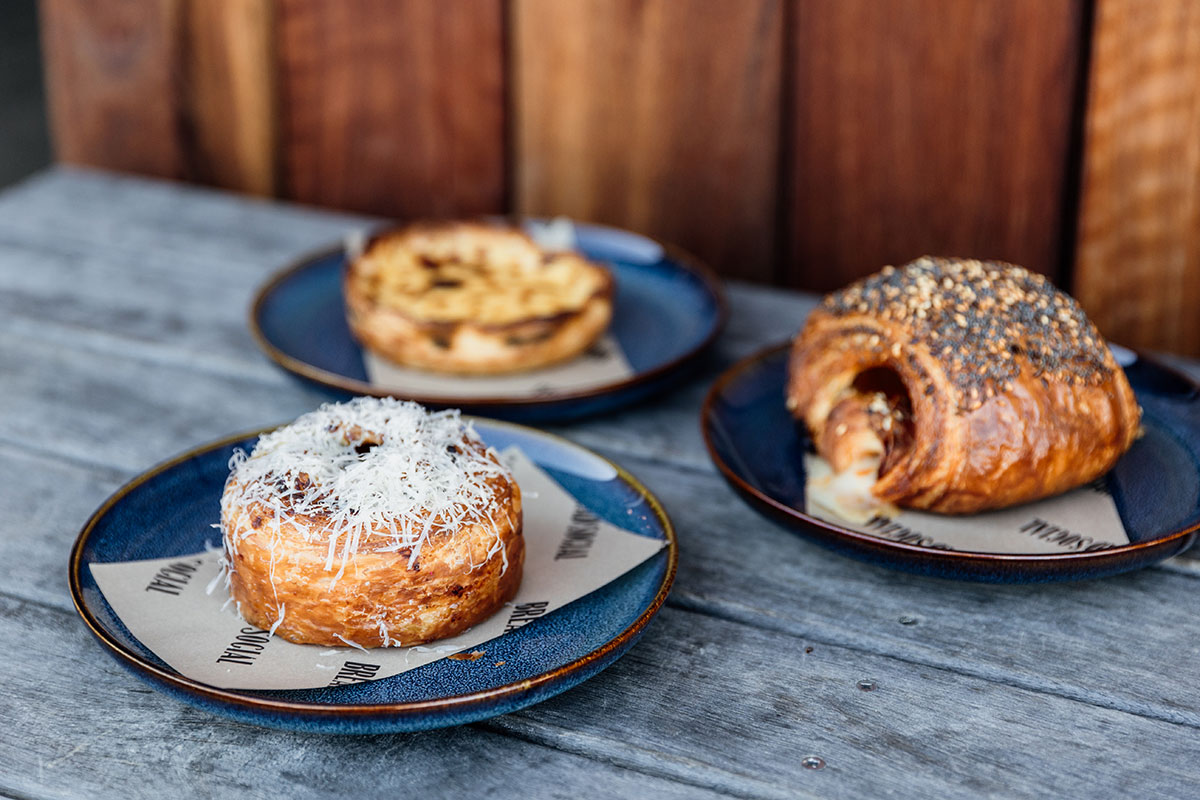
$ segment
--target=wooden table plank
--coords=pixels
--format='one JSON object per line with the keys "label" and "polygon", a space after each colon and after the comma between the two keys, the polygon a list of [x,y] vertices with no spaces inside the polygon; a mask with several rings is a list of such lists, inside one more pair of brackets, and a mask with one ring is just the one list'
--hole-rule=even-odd
{"label": "wooden table plank", "polygon": [[121,250],[148,250],[161,256],[163,268],[170,268],[172,256],[206,258],[209,270],[226,271],[257,264],[275,269],[301,254],[340,241],[347,232],[380,223],[380,219],[315,209],[295,204],[273,203],[220,191],[85,169],[57,167],[38,174],[0,194],[0,223],[46,241],[61,238]]}
{"label": "wooden table plank", "polygon": [[[799,637],[858,649],[1183,724],[1200,726],[1200,707],[1187,680],[1161,677],[1193,675],[1198,648],[1191,635],[1191,603],[1196,577],[1152,570],[1102,581],[1059,586],[1001,587],[928,580],[863,565],[833,555],[772,526],[733,498],[714,476],[625,458],[623,462],[662,498],[680,530],[682,555],[679,578],[671,602],[678,606]],[[75,503],[76,521],[58,516],[58,527],[29,542],[23,538],[0,543],[0,562],[10,564],[5,585],[22,596],[47,602],[46,591],[35,583],[37,576],[54,573],[90,506]],[[85,497],[93,507],[104,493],[86,471],[72,478],[66,466],[48,473],[49,484],[31,482],[27,476],[43,476],[47,469],[32,470],[17,455],[0,499],[18,527],[40,527],[26,497],[47,497],[55,487],[72,497]],[[141,457],[141,448],[170,448],[149,429],[123,456],[129,474],[169,454]],[[128,412],[127,426],[150,413],[134,397],[120,406]],[[37,432],[63,410],[52,406],[46,419],[26,417]],[[1019,627],[993,624],[997,615],[1022,621]],[[186,374],[170,374],[165,382],[178,386]],[[121,376],[123,371],[104,364],[99,372]],[[900,625],[902,614],[918,620],[915,625]],[[99,486],[109,490],[116,482],[110,475]],[[199,395],[198,406],[211,405],[210,399]],[[75,388],[67,385],[64,397],[74,397]]]}
{"label": "wooden table plank", "polygon": [[[30,181],[0,198],[0,225],[15,225],[15,233],[36,237],[41,232],[63,259],[78,257],[80,252],[95,251],[97,259],[109,258],[112,270],[125,269],[129,294],[160,288],[140,314],[170,316],[177,302],[172,294],[180,272],[198,272],[200,281],[213,269],[231,289],[225,299],[244,289],[247,294],[277,265],[312,247],[337,240],[345,231],[371,223],[365,218],[320,214],[294,206],[266,204],[215,192],[192,190],[183,193],[175,185],[96,173],[58,170]],[[799,326],[804,312],[791,294],[735,287],[737,307],[716,362],[717,367],[769,339],[782,338]],[[657,452],[696,466],[708,465],[697,436],[683,437],[683,443],[662,435],[669,421],[654,404],[644,416],[640,411],[603,420],[593,440],[590,425],[578,435],[584,440],[628,443],[634,452],[649,456]],[[163,319],[161,333],[167,348],[199,340],[220,326],[232,347],[228,350],[253,368],[266,362],[243,345],[242,302],[223,303],[219,296],[209,308],[202,301],[180,310],[188,319]],[[689,413],[705,389],[700,383],[689,383],[680,388],[689,395],[667,398]],[[138,334],[161,332],[151,325],[129,331]],[[119,314],[102,320],[110,327],[120,325]],[[11,303],[18,314],[25,298]],[[154,268],[156,276],[142,274]]]}
{"label": "wooden table plank", "polygon": [[[1149,793],[1180,796],[1197,778],[1192,758],[1200,705],[1188,692],[1197,671],[1191,609],[1197,573],[1156,569],[1098,582],[1046,587],[994,587],[921,579],[857,564],[816,548],[758,518],[720,483],[699,446],[695,408],[708,376],[731,359],[797,325],[811,299],[735,287],[731,332],[699,379],[647,407],[561,429],[619,459],[662,497],[681,532],[681,572],[669,606],[632,653],[597,679],[538,707],[469,729],[410,737],[379,737],[355,748],[338,739],[266,733],[196,712],[146,690],[116,671],[73,618],[62,579],[66,550],[87,513],[120,481],[165,456],[233,430],[290,418],[324,399],[289,380],[249,348],[240,328],[246,293],[282,258],[360,222],[140,181],[55,172],[0,197],[0,505],[0,636],[15,691],[0,700],[0,717],[19,720],[0,747],[0,792],[28,797],[95,795],[119,771],[136,782],[133,797],[177,788],[224,753],[208,790],[256,795],[277,784],[300,796],[318,795],[351,764],[350,790],[371,795],[392,780],[447,782],[448,791],[504,789],[477,770],[449,765],[515,760],[540,766],[521,786],[550,786],[572,795],[601,784],[615,796],[694,796],[702,787],[742,796],[937,796]],[[811,752],[829,761],[824,771],[803,771],[797,760]],[[877,680],[877,692],[861,692],[853,684],[864,676]]]}
{"label": "wooden table plank", "polygon": [[[98,340],[96,335],[75,339],[75,331],[59,331],[47,341],[49,327],[36,338],[29,329],[13,330],[14,316],[4,321],[10,332],[24,333],[28,342],[7,353],[12,381],[27,379],[32,393],[40,379],[29,352],[44,352],[56,371],[79,383],[61,387],[38,403],[34,426],[17,425],[6,434],[21,442],[25,429],[40,431],[36,443],[86,461],[102,448],[106,464],[132,473],[191,444],[229,432],[287,418],[324,399],[317,393],[306,394],[306,400],[282,405],[275,401],[280,389],[290,398],[292,385],[258,357],[248,353],[246,374],[228,385],[232,395],[227,401],[222,390],[212,395],[213,380],[203,380],[181,407],[177,388],[192,385],[196,365],[187,351],[172,355],[169,344],[147,353],[119,340]],[[620,459],[641,456],[690,466],[712,475],[692,420],[705,383],[695,380],[670,397],[627,413],[561,429],[582,442],[603,448]],[[737,504],[728,504],[726,490],[711,479],[658,471],[649,463],[638,472],[663,475],[660,490],[673,508],[698,513],[700,530],[720,529],[709,522],[733,510],[738,517],[728,522],[728,530],[771,528]],[[120,393],[120,383],[138,382],[145,365],[121,363],[111,367],[95,357],[115,352],[152,361],[157,371],[154,383],[124,394],[111,413],[119,415],[103,429],[83,430],[57,421],[71,418],[76,397],[90,395],[95,387],[113,379],[117,385],[104,391]],[[789,296],[738,292],[736,298],[751,297],[747,312],[734,315],[734,328],[745,324],[743,345],[751,345],[756,321],[786,318],[781,309],[798,307]],[[181,341],[204,341],[202,331],[219,322],[236,331],[240,323],[228,303],[216,302],[210,310],[201,302],[186,306],[193,313],[183,328],[171,332]],[[173,407],[173,415],[185,417],[164,430],[150,429],[134,442],[120,434]],[[159,274],[143,279],[146,287],[163,286],[162,300],[179,289],[169,281],[156,283],[170,268],[159,264]],[[777,598],[786,598],[794,576],[785,571],[772,584]],[[756,586],[742,586],[735,580],[713,584],[733,587],[751,597],[762,596]],[[871,631],[829,633],[833,640],[850,643]],[[995,641],[990,660],[1006,663],[1007,643]],[[1024,663],[1017,681],[1035,681],[1037,664]],[[891,652],[917,659],[902,643],[893,643]],[[709,554],[709,564],[722,564],[729,559],[724,553]],[[859,568],[834,559],[831,563],[853,575]],[[1147,702],[1143,697],[1120,700],[1129,708]],[[101,288],[83,281],[84,296]],[[137,296],[133,283],[116,289]],[[6,417],[14,421],[22,416],[15,406]],[[1171,710],[1159,708],[1151,713],[1169,718]],[[936,660],[938,653],[932,649],[919,658]],[[970,631],[978,620],[972,620],[958,632]],[[775,607],[768,604],[766,616],[778,615]],[[707,498],[721,498],[716,509]],[[835,601],[845,589],[839,586],[834,592]],[[1081,689],[1067,686],[1061,690],[1078,693]],[[48,273],[65,267],[49,264]],[[245,278],[243,286],[252,285],[254,278]],[[1087,615],[1086,603],[1076,613]],[[114,320],[93,320],[97,326]]]}
{"label": "wooden table plank", "polygon": [[1149,569],[1101,580],[1049,585],[993,585],[925,578],[869,565],[838,556],[764,520],[705,474],[680,471],[668,465],[626,463],[661,498],[681,534],[681,558],[673,605],[790,634],[905,660],[1200,728],[1200,701],[1193,688],[1200,671],[1200,643],[1195,634],[1196,575]]}
{"label": "wooden table plank", "polygon": [[142,249],[114,251],[64,239],[42,245],[32,243],[0,225],[0,262],[15,265],[0,272],[0,310],[9,329],[48,340],[86,340],[88,346],[100,346],[110,340],[114,347],[157,345],[159,351],[180,361],[198,358],[210,363],[210,369],[227,371],[232,375],[254,374],[267,381],[272,378],[245,322],[254,287],[263,280],[260,270],[236,269],[227,274],[205,268],[203,258],[164,258]]}
{"label": "wooden table plank", "polygon": [[0,739],[0,794],[23,798],[160,798],[164,797],[327,798],[332,796],[393,798],[410,791],[425,796],[505,796],[542,787],[560,797],[586,797],[600,786],[608,796],[719,797],[721,793],[634,771],[473,726],[409,735],[342,737],[269,731],[240,724],[183,705],[147,688],[102,653],[72,612],[47,608],[0,594],[0,641],[19,650],[20,657],[4,659],[6,674],[20,690],[0,694],[0,715],[7,731]]}
{"label": "wooden table plank", "polygon": [[[53,335],[49,328],[68,327],[72,337],[96,334],[158,344],[188,356],[220,357],[234,374],[258,373],[268,378],[273,370],[251,339],[246,323],[250,300],[263,281],[291,257],[283,254],[277,261],[257,260],[250,252],[233,261],[190,252],[164,253],[144,246],[117,246],[100,238],[74,237],[70,219],[64,219],[55,236],[36,234],[5,220],[0,209],[0,263],[12,265],[0,271],[0,311],[8,324]],[[709,366],[708,375],[771,339],[783,340],[798,330],[814,300],[794,293],[736,283],[731,286],[736,310]],[[705,381],[680,381],[680,389],[688,390]],[[685,407],[690,415],[699,405],[689,397]],[[707,461],[701,452],[692,452],[692,463]]]}
{"label": "wooden table plank", "polygon": [[[536,707],[479,726],[545,745],[553,751],[530,758],[526,745],[455,731],[360,740],[256,730],[200,712],[151,692],[107,659],[70,613],[0,595],[0,641],[21,642],[21,657],[5,665],[15,684],[30,688],[0,700],[10,730],[20,733],[0,742],[0,789],[41,797],[86,795],[115,782],[137,796],[151,796],[207,769],[210,790],[234,788],[238,780],[254,791],[328,789],[349,770],[369,773],[375,784],[350,778],[346,790],[379,794],[380,788],[418,779],[452,791],[486,784],[489,770],[467,768],[472,759],[549,763],[519,780],[538,787],[557,780],[613,780],[613,796],[631,796],[609,765],[743,796],[783,798],[802,794],[875,797],[900,784],[914,796],[947,797],[1002,793],[1011,797],[1078,796],[1085,790],[1114,794],[1134,786],[1149,794],[1175,795],[1195,778],[1188,757],[1194,748],[1195,730],[840,647],[798,641],[790,636],[668,608],[626,658],[589,683]],[[1101,770],[1114,750],[1140,753],[1120,770]],[[589,761],[553,769],[564,750],[585,753]],[[828,763],[821,773],[805,769],[799,761],[814,754]],[[641,792],[668,786],[643,778]],[[874,692],[857,688],[863,678],[875,681]],[[1144,741],[1154,741],[1154,753],[1138,751]],[[212,763],[215,753],[225,753],[222,765]],[[407,753],[397,760],[395,745]]]}
{"label": "wooden table plank", "polygon": [[[1000,587],[927,580],[859,564],[821,550],[766,522],[734,498],[715,476],[637,460],[609,451],[658,493],[679,527],[683,553],[674,604],[808,638],[867,650],[1190,725],[1200,725],[1200,706],[1186,680],[1160,678],[1193,674],[1199,648],[1190,634],[1195,575],[1168,575],[1157,569],[1095,582],[1058,586]],[[127,368],[110,363],[99,363],[87,389],[70,383],[37,410],[4,414],[27,424],[0,433],[30,448],[52,449],[84,461],[107,439],[104,455],[120,473],[108,473],[100,487],[113,489],[117,474],[130,475],[187,445],[224,434],[231,404],[190,389],[203,381],[176,370],[163,376],[164,387],[186,387],[187,409],[167,407],[175,396],[168,388],[165,399],[147,404],[145,394],[133,392],[118,404],[116,419],[43,437],[39,434],[68,412],[81,391],[94,396],[105,375],[123,381]],[[30,469],[15,452],[0,500],[20,524],[39,527],[36,516],[19,516],[29,497],[48,497],[54,488],[89,502],[70,504],[76,518],[57,516],[58,527],[34,539],[0,544],[0,562],[40,575],[54,574],[79,524],[104,495],[85,471],[72,480],[60,470]],[[180,434],[179,416],[209,431]],[[992,624],[996,614],[1023,621],[1019,628]],[[163,420],[165,433],[140,424],[153,415]],[[50,484],[32,484],[27,476],[52,476]],[[250,428],[257,409],[252,406],[241,420]],[[919,619],[918,625],[899,625],[901,614]],[[15,592],[22,585],[11,575],[3,584]],[[77,365],[59,369],[74,377],[83,370]],[[45,600],[44,591],[21,595]],[[79,360],[90,366],[96,360],[85,355]]]}
{"label": "wooden table plank", "polygon": [[172,364],[115,358],[110,354],[7,333],[0,342],[0,374],[4,375],[4,391],[0,393],[0,440],[56,453],[75,460],[136,472],[198,444],[236,432],[284,422],[325,402],[325,396],[282,377],[278,384],[204,373],[183,362]]}
{"label": "wooden table plank", "polygon": [[[1067,699],[837,646],[802,640],[667,608],[636,648],[599,679],[532,709],[495,720],[505,730],[537,732],[552,726],[579,734],[605,728],[626,732],[626,743],[663,751],[668,758],[690,759],[776,781],[788,788],[811,788],[823,797],[1044,797],[1122,796],[1134,790],[1149,796],[1188,796],[1196,778],[1193,755],[1198,737],[1194,729],[1073,702]],[[827,768],[815,774],[798,763],[809,754],[823,758]],[[874,692],[857,688],[862,679],[875,683]],[[1131,757],[1119,767],[1111,763],[1123,753]],[[1145,735],[1155,736],[1153,750],[1145,745]],[[581,707],[600,712],[581,716]],[[547,730],[546,741],[560,741]]]}
{"label": "wooden table plank", "polygon": [[[1187,694],[1187,681],[1155,681],[1162,674],[1189,674],[1196,650],[1187,640],[1189,599],[1195,590],[1190,578],[1158,579],[1154,589],[1159,625],[1146,627],[1137,611],[1149,589],[1120,592],[1120,579],[1077,587],[1035,587],[1035,603],[1027,597],[1029,587],[981,587],[915,579],[855,564],[811,547],[770,526],[730,498],[711,476],[684,474],[662,465],[630,464],[667,502],[680,528],[684,555],[673,603],[787,635],[773,648],[785,658],[805,641],[898,656],[904,664],[932,665],[1003,684],[1016,684],[1043,693],[1063,695],[1165,719],[1195,724],[1194,706],[1178,711],[1178,696],[1157,703],[1137,695],[1137,688]],[[25,539],[5,540],[0,562],[27,561],[26,574],[6,575],[5,586],[21,588],[23,578],[57,572],[75,530],[67,519],[68,527],[35,539],[36,549]],[[44,496],[52,489],[27,490],[19,476],[39,473],[18,463],[5,486],[18,487],[17,497]],[[97,500],[100,490],[77,491],[64,475],[51,474],[51,484],[67,495]],[[1026,620],[1020,632],[1001,626],[989,635],[995,615]],[[919,618],[918,626],[900,626],[896,618],[903,612]],[[1037,647],[1013,647],[1014,634],[1021,642],[1037,641]],[[1130,625],[1112,627],[1110,620],[1120,614]],[[1065,642],[1060,629],[1080,632]],[[45,588],[35,585],[31,594],[45,598]],[[734,541],[727,534],[734,530],[748,532]],[[1129,641],[1129,630],[1139,630],[1136,645]],[[12,521],[24,529],[25,518],[17,514]],[[1072,676],[1076,683],[1053,677],[1057,673]],[[186,377],[171,375],[169,382],[186,381]],[[109,363],[103,371],[121,376]],[[1106,653],[1106,659],[1096,660],[1096,650]],[[0,497],[6,507],[20,507]]]}
{"label": "wooden table plank", "polygon": [[67,581],[67,555],[80,528],[95,509],[130,476],[126,472],[70,463],[23,446],[0,445],[0,507],[5,511],[0,526],[0,587],[12,597],[65,610],[72,608]]}
{"label": "wooden table plank", "polygon": [[[187,353],[186,360],[217,370],[216,357],[238,378],[260,374],[275,386],[277,377],[266,360],[250,343],[243,315],[255,288],[272,272],[303,253],[339,241],[347,232],[372,225],[370,218],[316,215],[307,209],[262,203],[202,190],[189,190],[184,201],[175,185],[88,172],[60,171],[47,174],[0,196],[0,259],[17,259],[22,267],[0,272],[0,311],[7,311],[10,326],[26,316],[33,320],[20,328],[27,334],[57,322],[158,343]],[[708,459],[691,419],[683,425],[687,435],[676,434],[676,420],[693,418],[712,378],[729,363],[770,341],[785,339],[799,328],[813,301],[789,292],[734,284],[736,309],[714,355],[697,375],[652,404],[580,425],[555,429],[584,443],[619,447],[624,452],[708,469]],[[88,334],[93,346],[102,346],[104,339]],[[55,276],[65,272],[73,278],[65,283]],[[61,335],[78,338],[80,331],[72,330]],[[196,285],[213,287],[197,295]]]}

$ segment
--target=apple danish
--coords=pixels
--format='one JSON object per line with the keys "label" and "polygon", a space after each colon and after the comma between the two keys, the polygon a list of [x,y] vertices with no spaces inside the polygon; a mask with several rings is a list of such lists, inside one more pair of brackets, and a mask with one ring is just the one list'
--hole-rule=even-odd
{"label": "apple danish", "polygon": [[474,223],[422,223],[371,238],[361,255],[349,262],[343,281],[350,330],[370,350],[398,364],[439,372],[463,374],[498,374],[529,370],[568,360],[587,350],[603,333],[612,319],[613,281],[607,269],[571,251],[545,251],[523,232],[515,228]]}

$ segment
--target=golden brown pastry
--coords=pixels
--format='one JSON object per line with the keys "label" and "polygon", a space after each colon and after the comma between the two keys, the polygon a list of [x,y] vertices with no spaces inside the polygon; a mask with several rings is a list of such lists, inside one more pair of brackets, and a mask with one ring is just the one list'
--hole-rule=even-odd
{"label": "golden brown pastry", "polygon": [[571,359],[589,348],[608,327],[612,314],[613,281],[607,270],[573,252],[542,251],[524,232],[514,228],[472,223],[427,223],[376,236],[348,266],[343,282],[350,328],[365,347],[396,363],[433,371],[466,374],[494,374],[528,370]]}
{"label": "golden brown pastry", "polygon": [[524,555],[520,490],[510,474],[455,411],[428,413],[417,404],[361,397],[346,404],[328,404],[259,439],[251,455],[236,454],[221,502],[224,559],[232,597],[246,621],[296,643],[369,647],[411,645],[452,636],[487,618],[515,595],[521,579]]}
{"label": "golden brown pastry", "polygon": [[[1061,493],[1106,473],[1133,442],[1139,431],[1140,411],[1128,381],[1098,332],[1072,298],[1054,288],[1045,278],[1014,265],[989,261],[924,257],[899,268],[889,267],[825,298],[795,340],[789,363],[787,406],[808,427],[817,450],[833,470],[823,485],[835,496],[815,499],[851,518],[868,518],[891,504],[955,515],[1017,504]],[[870,494],[853,496],[865,484]]]}

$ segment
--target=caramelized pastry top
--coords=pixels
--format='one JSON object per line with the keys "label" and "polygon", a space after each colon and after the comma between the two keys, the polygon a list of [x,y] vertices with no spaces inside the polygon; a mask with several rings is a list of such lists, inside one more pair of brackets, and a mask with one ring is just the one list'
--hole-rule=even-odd
{"label": "caramelized pastry top", "polygon": [[[890,267],[826,298],[795,339],[789,364],[787,407],[807,425],[819,454],[838,470],[828,488],[837,500],[860,485],[842,480],[842,473],[877,470],[871,496],[895,505],[958,515],[1017,504],[1067,491],[1106,472],[1131,445],[1138,432],[1140,414],[1131,386],[1101,337],[1074,300],[1053,288],[1043,277],[1001,262],[925,257],[899,268]],[[863,502],[851,510],[871,512],[872,506]]]}
{"label": "caramelized pastry top", "polygon": [[1041,275],[1005,262],[947,258],[923,257],[898,268],[891,266],[826,297],[820,308],[836,317],[861,314],[906,325],[912,342],[924,345],[942,360],[948,377],[961,395],[958,406],[963,410],[973,410],[998,393],[1009,391],[1023,369],[1030,369],[1034,377],[1078,385],[1098,385],[1109,380],[1116,365],[1101,336],[1074,299],[1058,290]]}
{"label": "caramelized pastry top", "polygon": [[414,226],[375,238],[353,265],[354,277],[377,306],[397,311],[416,321],[434,323],[470,322],[485,326],[497,326],[579,312],[593,297],[611,292],[611,278],[605,269],[570,251],[545,251],[524,233],[512,228],[466,223],[446,223]]}

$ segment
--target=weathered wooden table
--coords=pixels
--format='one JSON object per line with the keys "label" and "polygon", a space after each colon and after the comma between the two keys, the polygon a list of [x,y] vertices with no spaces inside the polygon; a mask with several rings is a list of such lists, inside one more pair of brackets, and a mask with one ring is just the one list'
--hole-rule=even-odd
{"label": "weathered wooden table", "polygon": [[[696,411],[709,381],[729,361],[795,330],[813,301],[801,295],[734,285],[732,323],[703,373],[643,408],[555,430],[621,462],[660,495],[679,529],[682,564],[668,605],[628,655],[593,681],[529,710],[469,726],[420,734],[353,738],[290,734],[244,726],[178,704],[123,672],[90,637],[72,609],[66,586],[67,551],[84,519],[116,486],[157,461],[223,434],[290,419],[325,399],[285,376],[256,351],[244,323],[252,290],[279,265],[366,220],[106,174],[55,170],[0,194],[0,667],[7,678],[0,699],[0,794],[17,798],[350,796],[711,797],[1197,796],[1200,791],[1200,624],[1196,612],[1200,567],[1186,556],[1142,572],[1086,584],[997,587],[917,578],[844,560],[770,524],[743,505],[715,474],[700,444]],[[805,768],[808,755],[824,759],[824,769]]]}

